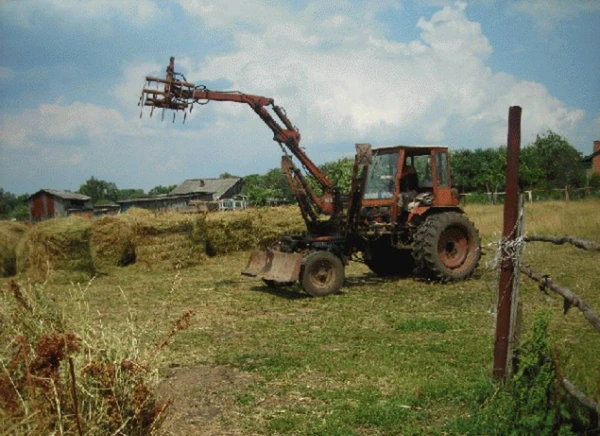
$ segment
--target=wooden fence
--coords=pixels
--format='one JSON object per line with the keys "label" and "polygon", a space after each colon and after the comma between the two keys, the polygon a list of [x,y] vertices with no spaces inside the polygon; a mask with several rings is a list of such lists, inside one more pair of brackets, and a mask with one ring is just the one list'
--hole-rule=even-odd
{"label": "wooden fence", "polygon": [[[568,289],[553,281],[548,274],[542,274],[533,270],[530,266],[523,265],[518,262],[520,272],[536,282],[540,285],[540,289],[545,292],[551,291],[561,296],[564,300],[563,308],[565,313],[572,307],[576,307],[583,315],[596,331],[600,332],[600,318],[594,311],[591,306],[575,293]],[[595,251],[600,252],[600,244],[569,236],[558,237],[554,236],[535,235],[523,237],[523,242],[544,242],[559,245],[568,243],[582,250]],[[582,392],[572,383],[565,377],[562,378],[562,384],[568,392],[572,395],[582,404],[597,414],[600,414],[600,405]]]}

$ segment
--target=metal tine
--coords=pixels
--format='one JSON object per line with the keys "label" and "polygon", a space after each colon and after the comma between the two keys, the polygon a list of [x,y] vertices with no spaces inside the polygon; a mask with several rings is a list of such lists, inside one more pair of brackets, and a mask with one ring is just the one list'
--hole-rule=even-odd
{"label": "metal tine", "polygon": [[161,117],[161,121],[164,121],[165,108],[163,108],[162,111]]}
{"label": "metal tine", "polygon": [[152,118],[153,114],[153,113],[155,106],[153,105],[151,109],[150,118]]}
{"label": "metal tine", "polygon": [[176,111],[174,111],[173,114],[173,118],[172,123],[176,122],[175,121],[176,115]]}
{"label": "metal tine", "polygon": [[187,112],[185,111],[184,110],[183,124],[185,124],[187,116]]}

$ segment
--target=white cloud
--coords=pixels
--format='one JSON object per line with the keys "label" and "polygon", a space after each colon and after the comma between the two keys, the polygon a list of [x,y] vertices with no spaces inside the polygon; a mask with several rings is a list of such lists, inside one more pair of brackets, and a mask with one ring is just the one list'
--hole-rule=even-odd
{"label": "white cloud", "polygon": [[87,103],[76,102],[69,105],[64,105],[59,102],[55,104],[44,104],[35,109],[27,110],[18,115],[4,118],[0,121],[0,142],[2,148],[13,149],[40,149],[46,146],[57,148],[73,144],[81,146],[87,145],[92,139],[102,137],[108,133],[121,133],[125,131],[125,123],[120,113],[115,110]]}
{"label": "white cloud", "polygon": [[153,0],[118,1],[110,0],[89,0],[83,1],[61,0],[38,0],[34,1],[12,0],[4,0],[0,5],[0,12],[6,16],[10,16],[14,22],[23,27],[35,27],[42,16],[59,17],[64,24],[84,22],[91,20],[105,20],[109,15],[114,14],[125,18],[135,25],[144,25],[155,21],[160,15],[160,9]]}
{"label": "white cloud", "polygon": [[[533,135],[548,128],[568,134],[583,117],[583,111],[569,108],[549,94],[545,87],[531,82],[519,82],[510,74],[492,72],[485,64],[493,49],[478,23],[469,21],[466,15],[466,4],[461,2],[446,6],[429,18],[421,17],[416,25],[421,31],[420,38],[410,41],[393,40],[373,18],[376,6],[365,2],[358,7],[342,9],[344,2],[312,3],[304,9],[293,11],[261,1],[245,1],[227,8],[217,8],[214,1],[180,0],[184,9],[215,29],[234,32],[234,49],[229,52],[214,54],[194,64],[186,60],[186,76],[191,81],[214,80],[224,77],[233,83],[234,88],[250,93],[273,97],[288,109],[289,116],[301,128],[305,145],[329,143],[369,141],[374,143],[425,142],[445,142],[450,132],[464,137],[471,146],[500,145],[505,140],[506,116],[510,104],[521,104],[528,115],[526,131]],[[238,120],[230,107],[215,109],[225,132],[235,129]]]}
{"label": "white cloud", "polygon": [[164,76],[164,72],[165,66],[157,63],[144,62],[140,63],[128,63],[123,66],[123,78],[119,84],[109,90],[109,93],[115,97],[124,107],[130,108],[136,100],[140,98],[142,87],[145,86],[144,79],[147,76]]}
{"label": "white cloud", "polygon": [[529,15],[540,29],[546,30],[550,30],[554,28],[563,21],[569,20],[582,14],[600,12],[600,1],[596,0],[518,0],[511,3],[513,11]]}

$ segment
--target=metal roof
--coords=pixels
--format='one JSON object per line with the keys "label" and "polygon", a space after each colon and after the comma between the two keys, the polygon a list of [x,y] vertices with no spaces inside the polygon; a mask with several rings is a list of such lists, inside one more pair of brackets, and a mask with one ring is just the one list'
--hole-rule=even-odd
{"label": "metal roof", "polygon": [[41,193],[45,193],[67,200],[80,200],[84,201],[91,200],[91,197],[81,194],[68,191],[63,191],[51,189],[41,189],[41,190],[31,195],[29,198],[31,198]]}
{"label": "metal roof", "polygon": [[200,193],[205,194],[213,194],[213,199],[220,199],[225,193],[239,182],[242,178],[224,178],[222,179],[190,179],[186,180],[167,195],[171,196],[175,195],[196,194]]}

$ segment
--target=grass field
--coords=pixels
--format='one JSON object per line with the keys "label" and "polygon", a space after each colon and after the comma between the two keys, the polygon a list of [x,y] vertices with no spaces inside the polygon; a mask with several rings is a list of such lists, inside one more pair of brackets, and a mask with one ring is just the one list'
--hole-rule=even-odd
{"label": "grass field", "polygon": [[[163,431],[168,434],[311,434],[315,435],[430,434],[454,433],[456,420],[476,414],[484,393],[494,393],[491,373],[495,323],[496,273],[492,266],[502,224],[502,207],[472,205],[466,211],[481,233],[485,253],[473,279],[461,283],[441,285],[414,279],[382,279],[372,275],[364,265],[351,262],[342,294],[320,299],[307,297],[298,287],[269,289],[260,281],[240,276],[248,257],[247,251],[207,258],[201,264],[187,268],[146,269],[136,265],[110,268],[87,284],[72,284],[57,280],[44,284],[44,292],[59,302],[66,316],[78,308],[70,296],[74,292],[84,295],[91,319],[116,332],[135,329],[138,348],[154,350],[185,312],[193,311],[190,327],[177,333],[160,353],[158,392],[174,401]],[[541,293],[536,284],[523,277],[521,292],[524,335],[530,328],[536,311],[551,310],[551,337],[561,356],[563,373],[585,393],[600,400],[600,336],[574,307],[564,316],[560,297]],[[582,251],[570,246],[528,243],[523,261],[583,297],[598,314],[600,310],[600,253]],[[583,202],[549,202],[526,206],[526,232],[532,234],[572,235],[600,243],[600,201]],[[9,279],[0,279],[4,290]]]}

